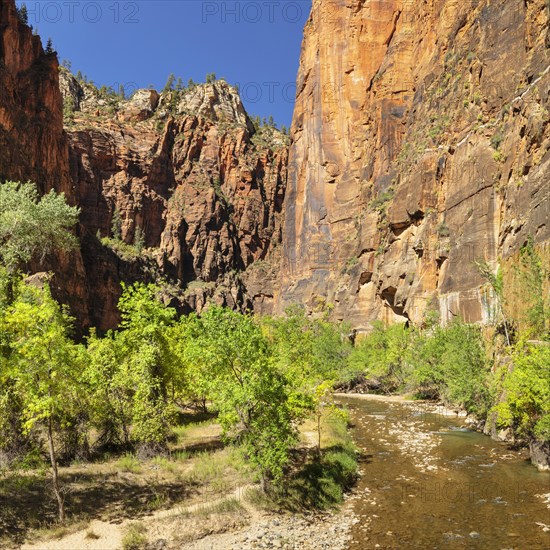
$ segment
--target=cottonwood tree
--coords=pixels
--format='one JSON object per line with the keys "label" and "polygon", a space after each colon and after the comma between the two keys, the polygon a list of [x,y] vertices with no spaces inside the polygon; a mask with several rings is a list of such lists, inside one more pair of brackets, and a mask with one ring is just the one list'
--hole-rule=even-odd
{"label": "cottonwood tree", "polygon": [[21,412],[24,432],[28,433],[37,426],[43,429],[46,437],[53,479],[53,489],[58,506],[59,522],[65,522],[64,498],[58,476],[58,461],[55,443],[55,435],[61,431],[67,421],[68,413],[79,400],[79,374],[82,369],[84,349],[73,342],[69,336],[71,319],[59,304],[53,299],[47,286],[43,289],[28,286],[24,286],[2,320],[2,328],[9,336],[10,355],[8,359],[4,358],[2,371],[8,374],[13,383],[13,390],[16,394],[21,405]]}
{"label": "cottonwood tree", "polygon": [[190,341],[188,353],[190,358],[201,365],[209,387],[209,396],[219,412],[219,419],[225,438],[241,444],[249,458],[259,469],[265,491],[271,481],[279,482],[282,478],[284,466],[288,463],[290,449],[297,441],[297,425],[305,413],[299,396],[290,385],[289,381],[277,367],[269,346],[258,324],[249,316],[219,307],[212,306],[200,318],[201,327],[197,337]]}
{"label": "cottonwood tree", "polygon": [[[56,250],[67,251],[77,246],[78,242],[71,230],[78,220],[79,210],[66,204],[64,195],[53,192],[41,197],[34,183],[0,182],[0,320],[5,321],[9,309],[16,299],[15,290],[19,288],[20,270],[27,262],[36,258],[42,259],[48,254]],[[3,419],[0,423],[0,432],[2,436],[0,444],[1,448],[17,448],[22,443],[20,422],[21,400],[14,387],[15,382],[11,377],[8,370],[4,368],[0,374],[0,413]],[[6,331],[0,331],[0,360],[6,363],[10,353],[9,338]]]}
{"label": "cottonwood tree", "polygon": [[90,359],[85,376],[91,392],[94,397],[93,420],[105,442],[116,440],[152,448],[165,446],[173,411],[172,391],[173,377],[169,367],[172,363],[171,352],[165,333],[175,317],[175,309],[164,306],[157,298],[158,287],[138,283],[132,286],[123,286],[123,292],[118,305],[121,315],[120,331],[108,333],[102,340],[92,334],[88,348]]}
{"label": "cottonwood tree", "polygon": [[7,270],[8,281],[6,291],[8,300],[13,299],[13,281],[19,269],[26,263],[35,258],[42,260],[49,254],[55,251],[69,251],[78,245],[77,239],[71,231],[78,221],[79,209],[68,205],[63,194],[58,194],[53,191],[40,197],[35,184],[8,181],[0,185],[0,262]]}

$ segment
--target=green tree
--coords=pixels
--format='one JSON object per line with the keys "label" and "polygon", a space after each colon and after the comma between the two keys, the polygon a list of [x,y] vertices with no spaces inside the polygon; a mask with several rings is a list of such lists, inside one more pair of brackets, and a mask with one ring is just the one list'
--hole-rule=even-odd
{"label": "green tree", "polygon": [[54,53],[53,42],[51,38],[48,38],[47,43],[45,50],[46,55],[47,54],[51,54]]}
{"label": "green tree", "polygon": [[[42,260],[49,254],[55,251],[69,251],[76,247],[78,242],[71,230],[78,222],[79,209],[68,205],[63,194],[56,194],[53,190],[41,198],[34,183],[19,183],[8,181],[0,185],[0,261],[5,267],[9,277],[13,277],[24,264],[35,258]],[[8,293],[12,292],[8,283]]]}
{"label": "green tree", "polygon": [[379,380],[382,390],[389,392],[395,391],[403,387],[407,375],[406,370],[405,352],[408,348],[410,334],[405,326],[401,324],[396,324],[386,328],[381,322],[375,322],[371,333],[360,341],[350,356],[350,368],[358,373],[361,367],[367,376]]}
{"label": "green tree", "polygon": [[504,400],[495,407],[498,417],[499,424],[504,427],[512,426],[520,437],[528,439],[537,439],[541,441],[550,441],[550,346],[544,345],[530,345],[520,342],[516,347],[512,356],[513,368],[511,372],[505,371],[503,386]]}
{"label": "green tree", "polygon": [[284,465],[288,463],[290,449],[297,441],[297,424],[306,412],[301,405],[301,396],[293,390],[288,379],[279,370],[274,361],[267,341],[258,325],[251,317],[218,307],[211,307],[200,319],[199,337],[190,342],[189,358],[198,364],[202,364],[203,372],[208,373],[209,395],[219,412],[219,418],[225,437],[242,445],[253,463],[259,468],[264,489],[268,488],[268,483],[273,480],[279,482],[282,478]]}
{"label": "green tree", "polygon": [[175,316],[175,310],[164,306],[157,298],[158,288],[153,285],[136,284],[130,287],[123,285],[123,292],[118,305],[121,315],[120,332],[115,336],[122,350],[123,360],[121,366],[124,376],[130,385],[133,399],[132,410],[133,438],[140,443],[161,446],[165,444],[173,408],[169,399],[171,383],[170,366],[172,362],[169,357],[171,353],[166,338],[166,330],[172,323]]}
{"label": "green tree", "polygon": [[162,91],[162,93],[167,93],[173,90],[175,81],[175,74],[171,73],[168,78],[166,83]]}
{"label": "green tree", "polygon": [[115,207],[113,211],[111,222],[111,228],[112,238],[118,241],[122,240],[122,218],[119,210]]}
{"label": "green tree", "polygon": [[101,339],[93,330],[88,340],[87,349],[89,360],[83,375],[83,379],[87,392],[90,397],[90,420],[92,425],[98,432],[98,445],[121,445],[129,446],[131,442],[130,431],[132,420],[132,409],[133,387],[126,374],[126,370],[120,367],[125,359],[124,350],[121,342],[113,332],[109,332]]}
{"label": "green tree", "polygon": [[10,336],[10,353],[5,368],[14,383],[14,390],[17,394],[22,405],[21,413],[24,421],[23,425],[25,432],[29,432],[37,425],[43,426],[46,434],[53,479],[53,488],[58,506],[59,521],[64,522],[65,518],[63,493],[60,486],[58,474],[58,460],[55,442],[55,434],[59,433],[70,417],[67,412],[76,407],[82,397],[79,393],[79,374],[82,369],[83,349],[73,343],[69,336],[71,320],[68,316],[52,297],[47,286],[42,290],[34,287],[26,286],[21,291],[16,301],[9,308],[6,316],[3,320],[4,328]]}
{"label": "green tree", "polygon": [[214,73],[208,73],[206,76],[206,83],[211,84],[215,82],[216,82],[216,74]]}
{"label": "green tree", "polygon": [[143,230],[139,226],[135,228],[134,241],[134,245],[140,255],[143,251],[145,247],[145,236]]}
{"label": "green tree", "polygon": [[548,279],[549,275],[542,262],[542,260],[536,249],[533,239],[531,235],[520,251],[520,260],[519,265],[516,269],[516,276],[519,280],[520,295],[519,298],[525,305],[524,323],[530,336],[543,339],[550,337],[550,305],[548,295],[545,291],[545,283]]}
{"label": "green tree", "polygon": [[27,7],[25,3],[23,3],[17,10],[18,17],[21,22],[26,25],[28,25],[28,11]]}

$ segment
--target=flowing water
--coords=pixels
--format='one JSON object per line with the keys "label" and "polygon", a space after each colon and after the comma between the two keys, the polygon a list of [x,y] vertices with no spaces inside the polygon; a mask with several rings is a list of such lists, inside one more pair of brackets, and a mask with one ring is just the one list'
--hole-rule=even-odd
{"label": "flowing water", "polygon": [[512,451],[504,444],[498,443],[483,435],[462,427],[465,419],[440,413],[431,413],[421,404],[346,396],[341,399],[349,408],[354,424],[354,438],[362,453],[361,466],[362,476],[352,500],[356,519],[352,532],[351,549],[484,549],[516,549],[537,550],[550,549],[550,473],[537,471],[529,462],[525,454]]}

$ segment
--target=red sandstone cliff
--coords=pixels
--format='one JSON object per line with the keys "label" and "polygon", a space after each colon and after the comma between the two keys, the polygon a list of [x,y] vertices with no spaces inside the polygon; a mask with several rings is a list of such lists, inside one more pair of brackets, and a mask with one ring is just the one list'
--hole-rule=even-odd
{"label": "red sandstone cliff", "polygon": [[[63,129],[63,111],[58,79],[58,63],[55,54],[45,54],[39,36],[33,36],[31,29],[19,20],[13,0],[0,0],[0,181],[6,179],[35,181],[42,192],[53,188],[60,192],[64,192],[71,203],[75,204],[68,166],[68,150],[66,136]],[[84,326],[88,324],[88,297],[82,255],[78,252],[49,259],[45,263],[33,265],[34,270],[55,270],[56,274],[52,282],[52,289],[58,298],[69,305]]]}
{"label": "red sandstone cliff", "polygon": [[[254,129],[235,90],[223,81],[163,94],[141,89],[128,101],[78,81],[62,70],[61,86],[65,100],[66,134],[63,129],[63,106],[56,55],[44,55],[39,39],[17,19],[13,0],[0,0],[0,178],[36,180],[42,190],[55,187],[81,208],[81,252],[51,263],[57,273],[53,283],[60,299],[69,302],[81,325],[114,326],[121,281],[167,279],[166,298],[186,310],[200,310],[207,300],[264,313],[299,301],[315,312],[333,306],[334,315],[365,329],[373,319],[421,321],[426,308],[436,306],[445,320],[459,313],[472,322],[489,317],[491,297],[474,261],[507,262],[530,234],[541,244],[549,240],[549,7],[544,0],[409,1],[405,0],[315,0],[305,31],[290,156],[283,136],[272,128]],[[120,215],[120,239],[113,239],[113,217]]]}
{"label": "red sandstone cliff", "polygon": [[[171,299],[185,310],[200,310],[208,298],[232,307],[270,310],[273,291],[268,289],[271,273],[259,273],[258,264],[248,272],[253,263],[274,257],[273,248],[280,240],[280,219],[285,187],[287,155],[286,137],[272,128],[255,129],[246,113],[236,90],[223,81],[160,94],[151,90],[140,90],[128,100],[102,92],[62,71],[61,86],[74,111],[67,122],[70,154],[70,169],[75,199],[82,209],[81,222],[84,228],[82,243],[91,299],[95,305],[92,312],[94,324],[106,329],[116,322],[116,301],[120,293],[120,280],[167,278],[171,287]],[[127,246],[105,241],[104,237],[112,237],[113,218],[120,215],[121,239]]]}
{"label": "red sandstone cliff", "polygon": [[460,313],[468,322],[488,319],[491,297],[474,263],[482,259],[494,267],[518,250],[529,234],[542,244],[550,239],[550,104],[549,5],[545,0],[423,0],[314,0],[311,16],[305,28],[290,152],[283,239],[282,285],[275,299],[280,310],[290,302],[305,302],[312,312],[333,304],[335,315],[365,329],[373,319],[421,321],[427,307],[437,307],[444,321]]}

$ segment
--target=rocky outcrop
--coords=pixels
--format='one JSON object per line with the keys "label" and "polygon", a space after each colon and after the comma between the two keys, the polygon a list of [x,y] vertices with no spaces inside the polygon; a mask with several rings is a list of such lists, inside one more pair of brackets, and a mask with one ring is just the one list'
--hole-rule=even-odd
{"label": "rocky outcrop", "polygon": [[491,294],[476,266],[476,261],[487,261],[492,268],[515,253],[531,234],[539,244],[549,240],[550,145],[549,115],[550,103],[549,9],[546,0],[455,1],[361,0],[315,0],[306,26],[297,85],[297,97],[292,132],[284,222],[281,285],[275,295],[279,311],[292,301],[306,303],[310,311],[332,307],[336,318],[349,320],[357,329],[367,329],[372,319],[421,322],[428,307],[438,310],[444,322],[459,314],[468,321],[486,321],[491,313]]}
{"label": "rocky outcrop", "polygon": [[74,186],[75,199],[82,209],[81,222],[84,229],[83,250],[89,281],[102,283],[89,285],[90,299],[94,304],[92,322],[103,329],[116,324],[116,306],[122,280],[166,278],[171,284],[174,302],[184,310],[200,310],[209,298],[230,307],[270,309],[274,293],[254,289],[251,295],[246,291],[247,278],[255,287],[256,267],[249,276],[247,269],[260,260],[272,274],[277,253],[271,252],[280,240],[280,221],[285,187],[287,154],[286,137],[273,128],[254,129],[236,90],[223,81],[158,94],[151,90],[139,90],[128,100],[81,82],[65,71],[61,72],[61,87],[73,110],[67,120],[70,155],[70,173]]}

